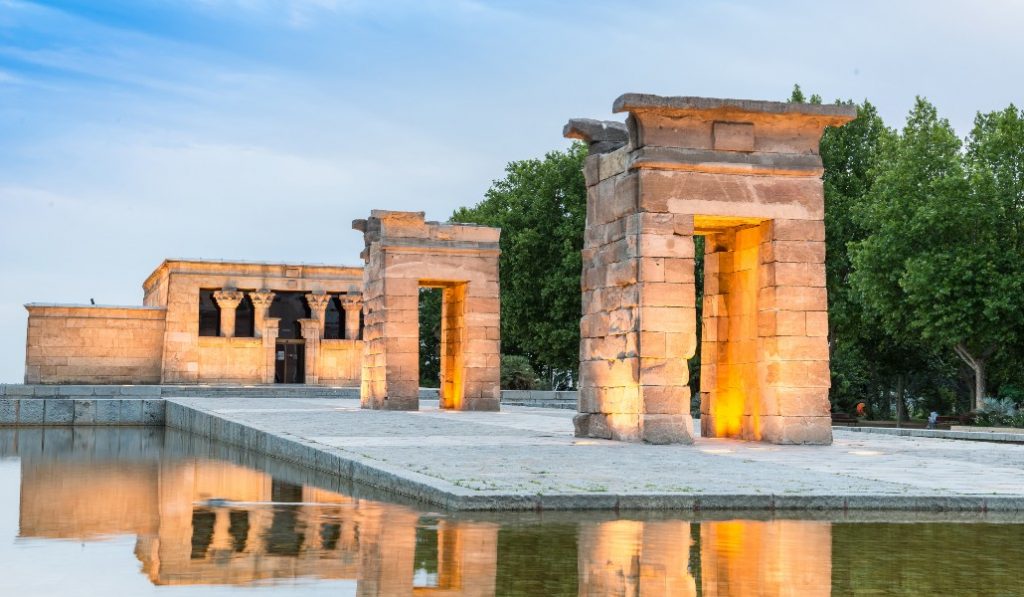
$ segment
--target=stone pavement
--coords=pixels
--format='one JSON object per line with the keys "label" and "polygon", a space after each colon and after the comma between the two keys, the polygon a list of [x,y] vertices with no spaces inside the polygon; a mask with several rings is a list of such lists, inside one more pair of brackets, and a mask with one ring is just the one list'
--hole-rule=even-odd
{"label": "stone pavement", "polygon": [[833,446],[780,446],[726,439],[699,438],[694,445],[658,446],[573,437],[572,411],[506,406],[500,413],[439,411],[435,402],[424,402],[418,412],[361,410],[357,400],[335,399],[168,398],[167,424],[447,508],[475,510],[534,509],[757,509],[960,510],[1024,512],[1024,446],[926,438],[882,436],[836,430]]}

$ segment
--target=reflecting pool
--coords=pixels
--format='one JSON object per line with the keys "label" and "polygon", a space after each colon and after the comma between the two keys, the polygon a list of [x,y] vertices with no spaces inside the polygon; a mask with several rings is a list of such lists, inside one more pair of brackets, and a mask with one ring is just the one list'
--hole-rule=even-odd
{"label": "reflecting pool", "polygon": [[941,522],[920,515],[899,523],[831,515],[818,520],[780,519],[757,513],[738,518],[732,515],[573,513],[443,514],[297,467],[163,428],[39,428],[0,430],[0,595],[423,595],[639,595],[644,596],[737,595],[1024,595],[1024,524],[982,515]]}

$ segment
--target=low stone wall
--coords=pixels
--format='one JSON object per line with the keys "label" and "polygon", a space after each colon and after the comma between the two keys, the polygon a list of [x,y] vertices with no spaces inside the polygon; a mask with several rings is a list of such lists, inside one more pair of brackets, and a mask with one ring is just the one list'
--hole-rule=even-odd
{"label": "low stone wall", "polygon": [[0,397],[0,426],[34,426],[38,425],[55,426],[80,425],[164,425],[165,404],[164,400],[138,397],[122,399],[104,398],[58,398]]}
{"label": "low stone wall", "polygon": [[895,436],[933,438],[1005,443],[1019,443],[1024,444],[1024,429],[1015,430],[994,428],[985,429],[959,426],[949,430],[910,428],[876,427],[842,427],[841,429],[847,431]]}
{"label": "low stone wall", "polygon": [[162,425],[164,421],[165,399],[176,397],[244,397],[256,399],[297,397],[312,398],[336,398],[359,399],[359,389],[350,387],[245,385],[96,385],[0,384],[0,427],[18,425],[36,426],[95,425]]}
{"label": "low stone wall", "polygon": [[576,410],[578,403],[578,391],[551,391],[529,390],[502,390],[501,401],[503,405],[551,408],[570,410]]}
{"label": "low stone wall", "polygon": [[158,383],[160,379],[166,310],[162,308],[30,304],[25,306],[29,313],[26,349],[26,383]]}
{"label": "low stone wall", "polygon": [[[171,398],[207,397],[278,398],[316,398],[359,399],[359,388],[339,386],[215,385],[102,385],[0,384],[0,426],[27,425],[63,426],[68,425],[162,425],[164,420],[164,399]],[[502,405],[521,406],[575,410],[577,401],[577,391],[532,391],[502,390]],[[419,388],[420,400],[438,400],[437,388]]]}

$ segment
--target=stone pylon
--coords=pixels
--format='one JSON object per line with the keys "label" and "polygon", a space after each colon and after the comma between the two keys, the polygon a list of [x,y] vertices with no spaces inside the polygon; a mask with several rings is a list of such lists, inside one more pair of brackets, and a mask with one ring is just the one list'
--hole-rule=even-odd
{"label": "stone pylon", "polygon": [[426,222],[423,213],[373,210],[369,219],[355,221],[352,227],[363,232],[366,244],[363,294],[364,316],[361,403],[364,408],[400,410],[417,410],[419,402],[419,288],[442,288],[441,376],[440,403],[442,408],[461,410],[498,410],[500,398],[500,313],[498,266],[500,229],[473,225]]}
{"label": "stone pylon", "polygon": [[825,126],[839,126],[856,117],[856,107],[627,94],[615,100],[614,111],[629,113],[626,124],[574,119],[565,127],[565,136],[585,140],[591,149],[584,171],[588,190],[587,224],[583,250],[580,391],[576,435],[656,443],[689,443],[693,438],[687,361],[696,354],[697,339],[694,235],[705,236],[701,362],[701,423],[703,436],[732,437],[781,443],[831,443],[824,253],[824,205],[819,141]]}

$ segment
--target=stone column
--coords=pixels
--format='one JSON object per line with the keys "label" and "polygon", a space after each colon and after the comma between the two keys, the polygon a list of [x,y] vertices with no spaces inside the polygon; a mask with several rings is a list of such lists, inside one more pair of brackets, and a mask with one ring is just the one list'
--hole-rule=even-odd
{"label": "stone column", "polygon": [[264,375],[264,383],[271,384],[275,383],[276,361],[276,342],[279,335],[279,330],[280,318],[265,318],[263,325],[263,345],[266,358],[266,363]]}
{"label": "stone column", "polygon": [[320,345],[322,333],[322,327],[317,319],[312,318],[308,319],[299,319],[302,336],[306,341],[305,346],[305,384],[317,384],[319,379],[319,360]]}
{"label": "stone column", "polygon": [[358,340],[360,335],[360,316],[362,309],[362,294],[348,293],[350,294],[340,295],[341,303],[345,313],[345,339],[350,340]]}
{"label": "stone column", "polygon": [[318,322],[321,334],[321,338],[324,329],[326,309],[330,300],[330,296],[323,293],[307,293],[305,297],[310,308],[312,317]]}
{"label": "stone column", "polygon": [[254,334],[256,338],[263,338],[265,327],[265,320],[274,299],[275,293],[265,289],[254,292],[250,292],[249,295],[254,307]]}
{"label": "stone column", "polygon": [[220,309],[220,335],[223,337],[233,337],[235,330],[236,310],[244,295],[241,291],[225,289],[220,291],[216,291],[213,296]]}

